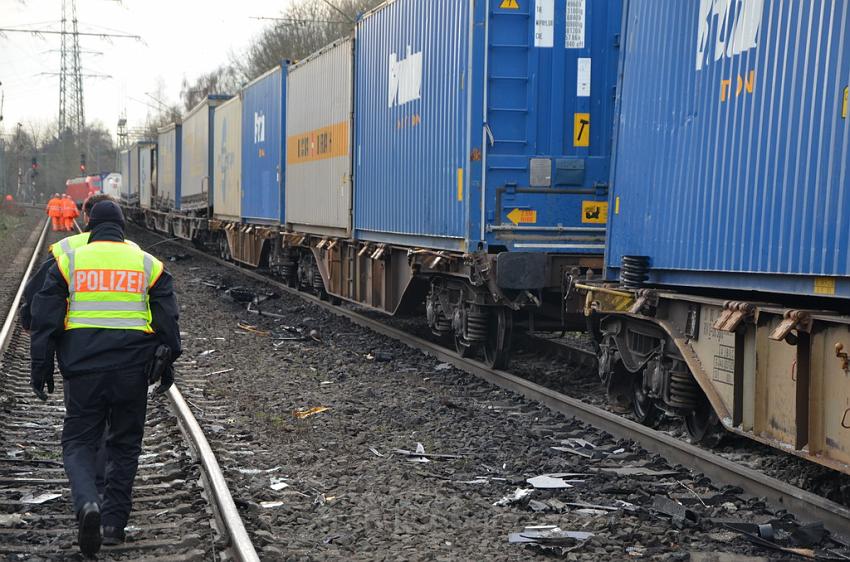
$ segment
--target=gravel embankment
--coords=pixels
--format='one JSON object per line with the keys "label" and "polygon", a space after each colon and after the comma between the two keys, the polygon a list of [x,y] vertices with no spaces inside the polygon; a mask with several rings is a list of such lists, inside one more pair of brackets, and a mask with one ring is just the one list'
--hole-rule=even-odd
{"label": "gravel embankment", "polygon": [[[198,256],[166,263],[175,278],[181,306],[185,351],[179,365],[179,382],[218,454],[248,528],[264,559],[461,560],[527,559],[531,556],[565,555],[568,559],[613,560],[645,557],[666,560],[707,559],[717,553],[787,557],[757,546],[719,524],[720,520],[764,523],[789,516],[771,511],[758,499],[743,500],[735,488],[716,488],[708,480],[589,427],[481,381],[292,296],[275,295],[260,307],[283,318],[251,315],[224,290],[239,286],[261,294],[272,291]],[[571,541],[553,550],[508,543],[508,535],[533,525],[556,525],[564,530],[594,533],[588,540]],[[535,491],[526,479],[553,473],[565,474],[573,488]],[[187,253],[175,244],[160,244],[152,250],[164,260]],[[420,443],[427,454],[450,455],[425,462],[395,450],[415,451]],[[519,490],[532,490],[527,497],[503,507],[493,504]],[[130,236],[145,247],[161,240],[135,229]],[[682,503],[678,517],[663,516],[671,499]]]}

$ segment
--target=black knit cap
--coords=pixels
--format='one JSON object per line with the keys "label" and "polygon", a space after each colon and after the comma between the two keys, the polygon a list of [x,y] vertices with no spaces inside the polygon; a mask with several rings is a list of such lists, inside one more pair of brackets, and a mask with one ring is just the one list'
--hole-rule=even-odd
{"label": "black knit cap", "polygon": [[108,222],[118,224],[123,230],[126,225],[124,216],[120,207],[114,201],[103,201],[96,203],[89,214],[89,221],[87,226],[87,230],[91,230],[98,225]]}

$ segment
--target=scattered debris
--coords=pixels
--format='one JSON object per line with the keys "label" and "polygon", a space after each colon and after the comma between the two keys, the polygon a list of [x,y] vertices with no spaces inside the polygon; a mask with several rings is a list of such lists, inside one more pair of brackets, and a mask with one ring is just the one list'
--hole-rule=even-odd
{"label": "scattered debris", "polygon": [[642,476],[659,477],[674,476],[679,474],[679,471],[669,470],[655,470],[642,467],[620,467],[616,468],[603,468],[597,469],[603,472],[615,474],[619,476]]}
{"label": "scattered debris", "polygon": [[289,487],[289,484],[285,482],[285,478],[279,477],[270,478],[270,488],[275,491],[278,491]]}
{"label": "scattered debris", "polygon": [[652,508],[658,512],[672,518],[673,523],[679,526],[690,525],[696,525],[699,521],[699,516],[693,511],[676,501],[665,496],[655,495]]}
{"label": "scattered debris", "polygon": [[637,558],[642,557],[646,554],[646,548],[642,546],[639,545],[635,546],[630,546],[625,549],[626,552],[629,556]]}
{"label": "scattered debris", "polygon": [[319,386],[325,386],[334,384],[334,382],[332,381],[323,381],[319,383]]}
{"label": "scattered debris", "polygon": [[23,524],[27,522],[24,518],[22,514],[18,513],[14,513],[12,514],[0,514],[0,527],[12,527]]}
{"label": "scattered debris", "polygon": [[256,469],[252,468],[248,469],[242,468],[236,468],[235,470],[241,474],[248,475],[253,475],[265,473],[267,474],[278,471],[283,467],[278,466],[268,469]]}
{"label": "scattered debris", "polygon": [[262,501],[261,503],[260,501],[260,506],[265,509],[275,508],[280,507],[284,505],[284,501]]}
{"label": "scattered debris", "polygon": [[[393,452],[399,454],[404,455],[409,457],[431,459],[459,459],[463,457],[460,455],[446,454],[426,453],[424,447],[421,443],[417,443],[416,451],[411,451],[403,449],[394,449]],[[413,461],[416,462],[423,462],[421,461]]]}
{"label": "scattered debris", "polygon": [[200,353],[199,356],[200,357],[205,357],[210,355],[216,352],[215,348],[210,350],[206,350]]}
{"label": "scattered debris", "polygon": [[373,453],[376,456],[383,458],[385,458],[385,455],[384,455],[377,450],[377,449],[373,447],[369,447],[369,451]]}
{"label": "scattered debris", "polygon": [[268,331],[258,329],[256,326],[247,324],[240,321],[237,325],[241,330],[261,336],[265,337],[270,335],[270,332]]}
{"label": "scattered debris", "polygon": [[255,301],[258,296],[256,292],[244,287],[237,287],[228,288],[224,293],[224,294],[235,302],[242,303],[250,303]]}
{"label": "scattered debris", "polygon": [[35,505],[44,503],[61,497],[61,493],[44,493],[37,495],[33,493],[29,493],[21,497],[20,502],[24,504],[31,504]]}
{"label": "scattered debris", "polygon": [[574,511],[573,513],[584,516],[591,517],[596,517],[601,516],[608,515],[609,512],[605,510],[599,509],[582,508]]}
{"label": "scattered debris", "polygon": [[526,482],[537,489],[562,489],[571,488],[574,486],[566,482],[563,478],[548,474],[542,475],[527,479]]}
{"label": "scattered debris", "polygon": [[366,355],[366,359],[371,360],[378,362],[388,362],[393,359],[392,355],[386,352],[380,351],[376,351],[373,353],[371,352]]}
{"label": "scattered debris", "polygon": [[567,546],[575,544],[577,542],[585,541],[593,537],[594,533],[579,531],[565,531],[556,526],[549,525],[545,526],[533,526],[525,527],[522,532],[509,534],[508,538],[509,544],[537,544],[551,546]]}
{"label": "scattered debris", "polygon": [[174,262],[186,260],[191,259],[191,256],[188,254],[176,254],[171,256],[170,256],[166,259],[170,262]]}
{"label": "scattered debris", "polygon": [[631,503],[621,500],[615,500],[613,506],[591,504],[580,502],[569,502],[564,505],[581,509],[586,509],[610,512],[618,511],[621,510],[629,512],[634,512],[638,510],[637,506]]}
{"label": "scattered debris", "polygon": [[534,492],[534,488],[525,489],[517,488],[513,494],[505,496],[493,504],[494,506],[503,507],[511,505],[520,502],[529,496]]}
{"label": "scattered debris", "polygon": [[452,368],[452,365],[449,363],[440,363],[434,367],[434,371],[441,371],[448,370]]}
{"label": "scattered debris", "polygon": [[297,410],[293,413],[294,417],[300,419],[304,419],[312,416],[326,411],[330,409],[329,407],[322,406],[319,406],[308,409],[301,409]]}

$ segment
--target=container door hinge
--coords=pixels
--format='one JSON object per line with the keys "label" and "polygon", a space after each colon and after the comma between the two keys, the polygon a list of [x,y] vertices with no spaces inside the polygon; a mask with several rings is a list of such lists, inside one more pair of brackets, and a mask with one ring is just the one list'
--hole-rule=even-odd
{"label": "container door hinge", "polygon": [[746,320],[755,314],[755,307],[749,303],[737,301],[727,301],[724,305],[724,310],[714,323],[712,327],[716,330],[733,333]]}
{"label": "container door hinge", "polygon": [[769,339],[776,341],[786,340],[789,335],[794,330],[807,333],[811,331],[812,321],[810,314],[806,311],[794,310],[787,310],[784,314],[783,320],[773,331],[769,336]]}

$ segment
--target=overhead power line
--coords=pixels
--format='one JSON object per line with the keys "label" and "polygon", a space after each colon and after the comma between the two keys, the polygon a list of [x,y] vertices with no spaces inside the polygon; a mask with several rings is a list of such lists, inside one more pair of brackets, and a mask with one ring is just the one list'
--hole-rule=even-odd
{"label": "overhead power line", "polygon": [[[53,34],[60,35],[67,34],[73,32],[50,30],[35,30],[6,28],[0,28],[0,34],[7,33],[27,33],[35,35]],[[81,36],[87,36],[103,38],[117,38],[134,39],[138,41],[142,40],[141,36],[135,35],[113,34],[114,33],[77,32],[76,35]]]}

